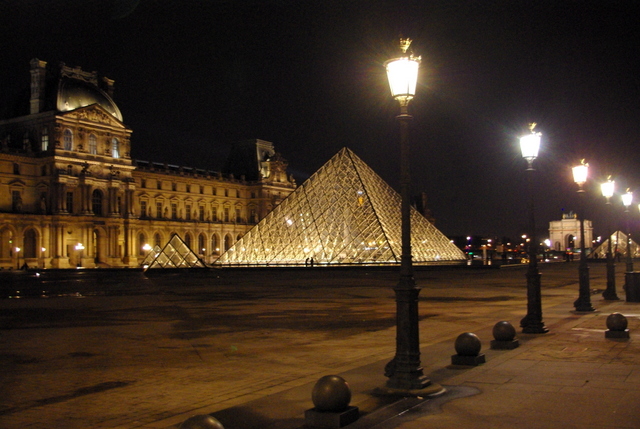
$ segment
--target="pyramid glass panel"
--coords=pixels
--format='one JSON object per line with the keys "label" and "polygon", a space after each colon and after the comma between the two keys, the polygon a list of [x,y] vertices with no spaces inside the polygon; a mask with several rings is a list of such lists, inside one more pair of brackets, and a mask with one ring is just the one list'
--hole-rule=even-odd
{"label": "pyramid glass panel", "polygon": [[147,256],[142,265],[148,269],[165,268],[205,268],[205,264],[200,259],[178,235],[175,233],[161,250],[157,245]]}
{"label": "pyramid glass panel", "polygon": [[[245,265],[302,265],[313,259],[314,264],[399,264],[401,252],[401,197],[367,165],[349,149],[343,148],[217,260],[216,264]],[[434,263],[461,262],[466,260],[465,255],[413,207],[411,208],[412,252],[414,263]]]}

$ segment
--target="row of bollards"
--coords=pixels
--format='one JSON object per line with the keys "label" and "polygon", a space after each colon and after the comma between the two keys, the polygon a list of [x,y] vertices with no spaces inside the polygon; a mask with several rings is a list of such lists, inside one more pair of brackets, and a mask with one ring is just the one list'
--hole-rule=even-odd
{"label": "row of bollards", "polygon": [[[320,378],[316,383],[312,391],[312,401],[315,407],[305,411],[305,423],[307,427],[327,429],[339,429],[356,421],[359,417],[359,407],[350,406],[351,392],[349,385],[343,378],[337,375],[328,375]],[[486,362],[485,355],[480,353],[482,345],[478,336],[470,332],[464,332],[457,337],[454,345],[456,353],[451,359],[453,365],[476,366]],[[494,338],[491,342],[491,349],[502,350],[511,350],[519,347],[519,341],[516,337],[516,330],[509,321],[499,321],[494,325],[492,333]],[[615,312],[607,317],[606,324],[605,338],[618,339],[629,339],[628,319],[622,314]],[[180,425],[178,429],[224,429],[223,425],[216,419],[209,415],[195,415],[186,420]]]}
{"label": "row of bollards", "polygon": [[[459,335],[456,340],[454,346],[457,354],[451,356],[452,365],[475,366],[486,362],[485,355],[480,353],[481,349],[481,342],[477,335],[473,333],[467,332]],[[491,349],[504,350],[510,350],[519,347],[519,341],[516,337],[516,330],[510,322],[504,321],[500,321],[495,324],[493,330],[494,340],[491,341]],[[607,317],[606,324],[608,329],[605,332],[605,338],[614,339],[630,339],[627,318],[620,313],[616,312],[611,314]]]}

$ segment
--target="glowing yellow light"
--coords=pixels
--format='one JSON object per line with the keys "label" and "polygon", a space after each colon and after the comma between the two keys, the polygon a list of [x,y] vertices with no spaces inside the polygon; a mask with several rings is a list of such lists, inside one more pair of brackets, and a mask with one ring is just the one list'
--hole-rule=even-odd
{"label": "glowing yellow light", "polygon": [[588,163],[585,163],[583,159],[581,165],[576,166],[572,168],[573,175],[574,179],[574,182],[581,186],[587,181],[588,173]]}

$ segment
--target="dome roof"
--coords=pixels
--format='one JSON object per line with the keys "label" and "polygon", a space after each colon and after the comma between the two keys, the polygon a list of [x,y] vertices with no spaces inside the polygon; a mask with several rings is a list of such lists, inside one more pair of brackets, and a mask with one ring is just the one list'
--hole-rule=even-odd
{"label": "dome roof", "polygon": [[69,111],[95,104],[99,105],[120,121],[123,121],[122,115],[118,107],[109,95],[94,84],[78,79],[66,77],[62,77],[59,82],[56,105],[56,109],[62,112]]}

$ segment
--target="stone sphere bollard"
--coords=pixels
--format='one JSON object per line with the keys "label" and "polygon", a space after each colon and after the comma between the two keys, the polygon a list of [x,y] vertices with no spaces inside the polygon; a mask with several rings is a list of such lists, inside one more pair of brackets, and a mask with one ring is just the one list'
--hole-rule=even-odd
{"label": "stone sphere bollard", "polygon": [[478,356],[481,349],[481,342],[476,334],[467,332],[459,335],[455,342],[455,349],[458,355],[465,356]]}
{"label": "stone sphere bollard", "polygon": [[179,429],[224,429],[223,425],[216,419],[209,415],[194,415],[183,422],[179,427]]}
{"label": "stone sphere bollard", "polygon": [[510,322],[506,321],[498,321],[494,326],[493,331],[493,335],[495,339],[490,342],[491,349],[506,350],[510,350],[519,347],[519,340],[515,339],[516,334],[516,330]]}
{"label": "stone sphere bollard", "polygon": [[452,356],[452,365],[477,366],[478,364],[485,363],[485,354],[480,354],[481,346],[481,342],[476,334],[467,332],[459,335],[456,340],[454,346],[457,354]]}
{"label": "stone sphere bollard", "polygon": [[624,331],[628,325],[628,321],[626,317],[620,313],[614,312],[607,317],[606,322],[607,328],[613,331]]}
{"label": "stone sphere bollard", "polygon": [[342,377],[335,375],[328,375],[320,378],[316,383],[312,391],[312,400],[317,410],[322,411],[326,411],[339,412],[345,410],[349,405],[351,398],[351,391],[349,385]]}
{"label": "stone sphere bollard", "polygon": [[515,337],[516,333],[515,329],[511,323],[507,321],[500,321],[495,324],[493,330],[493,335],[496,340],[501,341],[512,341]]}
{"label": "stone sphere bollard", "polygon": [[607,317],[606,324],[608,329],[605,333],[605,338],[618,339],[628,339],[630,338],[628,326],[628,321],[626,317],[620,313],[614,312]]}

